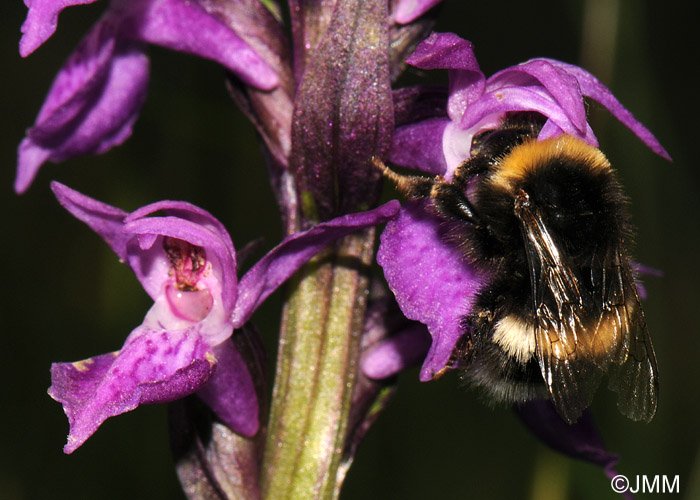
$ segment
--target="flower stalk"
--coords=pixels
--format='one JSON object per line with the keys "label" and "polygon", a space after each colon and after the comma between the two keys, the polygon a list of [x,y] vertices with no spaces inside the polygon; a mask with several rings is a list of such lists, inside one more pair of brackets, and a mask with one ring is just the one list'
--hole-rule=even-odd
{"label": "flower stalk", "polygon": [[270,418],[268,438],[262,469],[263,499],[292,498],[337,498],[343,475],[339,473],[352,395],[356,378],[360,341],[367,301],[369,283],[368,270],[373,257],[375,230],[370,229],[345,238],[336,248],[317,255],[291,284],[291,291],[284,316]]}

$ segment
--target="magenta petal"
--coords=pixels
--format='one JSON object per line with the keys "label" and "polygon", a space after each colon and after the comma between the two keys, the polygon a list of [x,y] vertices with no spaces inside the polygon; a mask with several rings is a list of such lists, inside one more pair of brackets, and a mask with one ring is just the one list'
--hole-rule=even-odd
{"label": "magenta petal", "polygon": [[114,37],[112,25],[105,21],[98,23],[78,47],[58,74],[50,90],[34,125],[28,132],[18,151],[18,167],[15,189],[19,192],[26,190],[42,163],[47,160],[58,162],[80,155],[101,153],[123,142],[131,133],[132,126],[145,99],[148,77],[148,60],[139,46],[119,44]]}
{"label": "magenta petal", "polygon": [[449,69],[449,83],[448,114],[453,121],[459,121],[462,117],[470,103],[483,94],[485,85],[485,76],[481,71],[473,51],[473,44],[452,33],[432,33],[429,38],[422,42],[416,49],[413,54],[406,59],[407,63],[422,69]]}
{"label": "magenta petal", "polygon": [[397,128],[394,132],[390,161],[394,164],[409,168],[413,168],[431,174],[444,174],[447,168],[443,151],[443,134],[449,120],[441,118],[434,118]]}
{"label": "magenta petal", "polygon": [[[564,131],[550,119],[548,119],[538,135],[538,140],[542,141],[543,140],[561,135]],[[586,121],[585,132],[581,137],[582,139],[589,144],[598,147],[598,141],[589,123]]]}
{"label": "magenta petal", "polygon": [[605,450],[600,436],[593,422],[590,411],[585,411],[581,418],[574,424],[570,425],[566,423],[556,411],[550,400],[533,400],[515,408],[516,412],[526,426],[547,445],[560,452],[572,457],[586,460],[606,468],[614,465],[617,460],[617,456]]}
{"label": "magenta petal", "polygon": [[429,37],[418,45],[416,49],[406,60],[407,63],[419,68],[428,70],[433,69],[453,69],[471,71],[481,73],[480,69],[473,51],[473,44],[453,33],[439,33],[433,32]]}
{"label": "magenta petal", "polygon": [[330,242],[359,230],[385,222],[398,213],[400,205],[395,199],[381,206],[369,211],[342,216],[327,222],[321,223],[306,231],[294,234],[286,238],[276,247],[269,252],[239,280],[238,297],[233,315],[234,328],[238,328],[243,325],[262,302],[306,262]]}
{"label": "magenta petal", "polygon": [[213,352],[218,362],[215,373],[211,378],[196,394],[215,412],[217,416],[235,432],[245,436],[252,436],[256,434],[259,428],[259,405],[254,384],[244,360],[231,341],[227,341],[214,348]]}
{"label": "magenta petal", "polygon": [[419,321],[427,325],[433,340],[428,356],[421,371],[420,379],[424,381],[430,380],[444,371],[453,349],[464,332],[460,325],[463,317],[469,313],[474,298],[482,283],[483,279],[465,259],[458,249],[444,240],[441,220],[427,211],[426,202],[408,201],[397,218],[389,222],[382,234],[377,259],[403,313],[410,319]]}
{"label": "magenta petal", "polygon": [[234,247],[226,229],[222,223],[207,211],[188,202],[165,200],[150,204],[135,210],[126,218],[125,222],[133,221],[153,214],[159,211],[163,211],[167,215],[176,217],[194,222],[203,226],[208,227],[218,234],[226,243],[232,253],[235,253]]}
{"label": "magenta petal", "polygon": [[415,20],[440,2],[442,0],[398,0],[398,1],[392,13],[392,16],[395,22],[399,24],[407,24]]}
{"label": "magenta petal", "polygon": [[[658,277],[661,277],[665,274],[661,270],[649,267],[634,261],[630,261],[630,265],[636,275],[646,275]],[[637,278],[635,278],[635,282],[637,290],[639,296],[641,300],[646,300],[648,296],[646,289],[643,283]]]}
{"label": "magenta petal", "polygon": [[104,239],[121,260],[127,260],[127,244],[129,236],[122,232],[123,222],[128,213],[120,209],[100,202],[82,194],[64,185],[55,181],[51,183],[51,187],[60,204],[74,216],[86,224]]}
{"label": "magenta petal", "polygon": [[650,131],[633,116],[617,99],[610,91],[610,90],[591,74],[580,67],[554,60],[544,59],[553,65],[566,71],[577,79],[583,95],[589,97],[598,102],[611,112],[617,119],[627,127],[654,152],[667,160],[672,161],[669,155],[663,147]]}
{"label": "magenta petal", "polygon": [[490,77],[487,81],[487,91],[508,86],[526,86],[536,84],[543,86],[561,107],[573,124],[579,131],[584,132],[587,124],[586,110],[581,92],[576,78],[563,69],[552,64],[546,59],[534,59],[503,70]]}
{"label": "magenta petal", "polygon": [[198,2],[177,0],[141,0],[137,2],[131,2],[120,30],[121,34],[129,37],[213,60],[228,68],[246,84],[262,89],[269,90],[277,86],[279,81],[275,72],[251,47],[226,25],[215,17],[206,12]]}
{"label": "magenta petal", "polygon": [[410,326],[394,334],[371,348],[361,359],[361,370],[367,377],[378,380],[393,376],[425,359],[431,344],[431,337],[425,326],[419,323],[415,323]]}
{"label": "magenta petal", "polygon": [[168,402],[193,393],[207,381],[214,371],[215,360],[209,351],[209,347],[195,329],[172,332],[167,332],[140,327],[132,332],[121,351],[74,363],[56,363],[52,365],[52,385],[49,389],[49,395],[62,404],[70,424],[70,431],[64,451],[71,454],[88,439],[106,419],[130,411],[143,404]]}
{"label": "magenta petal", "polygon": [[26,19],[21,28],[23,35],[20,41],[20,55],[25,58],[52,36],[56,29],[58,21],[58,15],[64,8],[75,5],[95,3],[94,2],[98,0],[25,0],[25,3],[29,8]]}
{"label": "magenta petal", "polygon": [[97,23],[79,44],[58,73],[37,118],[37,125],[40,125],[45,133],[54,133],[67,126],[83,111],[86,102],[92,101],[95,90],[99,91],[102,85],[109,76],[111,59],[114,55],[116,46],[115,27],[111,22],[102,21]]}
{"label": "magenta petal", "polygon": [[479,123],[482,119],[495,114],[501,114],[512,111],[535,111],[545,116],[563,131],[587,141],[592,144],[597,145],[596,138],[587,136],[588,127],[581,131],[573,124],[561,107],[545,89],[536,87],[504,87],[486,93],[475,101],[471,103],[459,127],[466,130]]}
{"label": "magenta petal", "polygon": [[[601,437],[594,423],[590,410],[586,410],[576,423],[569,425],[558,414],[550,400],[533,400],[514,408],[521,420],[540,440],[553,449],[565,455],[592,463],[603,468],[606,475],[611,479],[617,475],[614,466],[618,460],[618,456],[606,450]],[[622,496],[627,499],[633,499],[632,495],[624,492]]]}

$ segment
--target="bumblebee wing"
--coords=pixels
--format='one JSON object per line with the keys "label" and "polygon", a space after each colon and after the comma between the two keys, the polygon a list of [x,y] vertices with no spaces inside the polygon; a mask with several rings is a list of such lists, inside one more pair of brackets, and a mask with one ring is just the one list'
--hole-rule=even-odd
{"label": "bumblebee wing", "polygon": [[530,270],[535,318],[535,351],[544,381],[559,414],[569,423],[575,422],[590,404],[602,377],[603,369],[593,356],[594,333],[590,326],[597,310],[594,299],[588,290],[582,287],[582,278],[556,243],[539,214],[527,208],[521,208],[517,212],[521,225]]}
{"label": "bumblebee wing", "polygon": [[643,312],[639,299],[634,279],[624,247],[620,246],[612,250],[606,260],[604,281],[603,313],[599,319],[596,334],[598,345],[608,345],[607,350],[609,365],[609,388],[618,393],[618,406],[621,412],[633,420],[651,421],[655,413],[658,399],[658,372],[656,359]]}

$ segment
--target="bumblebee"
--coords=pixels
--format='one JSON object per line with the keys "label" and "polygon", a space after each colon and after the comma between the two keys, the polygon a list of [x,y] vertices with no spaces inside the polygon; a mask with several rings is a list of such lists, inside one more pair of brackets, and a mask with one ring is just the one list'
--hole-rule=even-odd
{"label": "bumblebee", "polygon": [[482,133],[473,140],[471,157],[458,166],[451,180],[397,174],[375,160],[404,196],[429,199],[436,213],[452,227],[450,233],[467,258],[491,278],[479,292],[470,313],[463,318],[464,337],[454,355],[468,382],[483,389],[492,400],[516,405],[535,398],[549,397],[562,418],[571,425],[588,408],[605,372],[611,389],[618,393],[618,408],[632,420],[650,421],[656,412],[658,393],[657,365],[626,248],[632,229],[621,187],[609,162],[600,150],[568,134],[537,141],[543,122],[534,114],[518,114],[505,121],[499,128]]}

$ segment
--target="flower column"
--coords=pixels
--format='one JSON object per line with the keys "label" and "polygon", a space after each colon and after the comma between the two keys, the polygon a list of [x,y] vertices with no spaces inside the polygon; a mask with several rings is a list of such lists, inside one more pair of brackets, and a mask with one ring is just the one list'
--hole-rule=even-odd
{"label": "flower column", "polygon": [[[292,122],[290,169],[294,172],[299,200],[299,228],[377,204],[380,186],[379,174],[372,169],[368,160],[374,155],[384,156],[390,145],[393,121],[388,55],[387,2],[355,0],[333,3],[290,2],[294,43],[295,74],[297,85]],[[374,252],[374,230],[367,230],[342,240],[336,247],[318,255],[293,282],[284,317],[263,470],[263,495],[269,498],[333,498],[341,487],[338,471],[345,439],[369,284],[368,271]]]}

